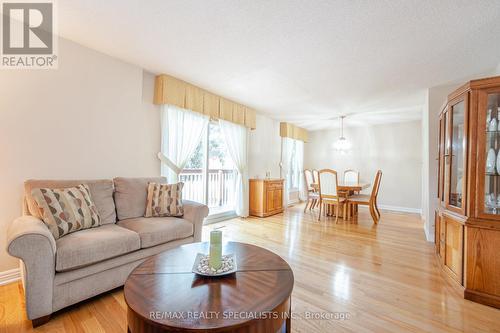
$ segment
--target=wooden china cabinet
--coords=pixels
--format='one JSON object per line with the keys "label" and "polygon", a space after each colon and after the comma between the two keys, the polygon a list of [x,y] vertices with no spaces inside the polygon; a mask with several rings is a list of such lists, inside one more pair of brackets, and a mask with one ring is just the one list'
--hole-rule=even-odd
{"label": "wooden china cabinet", "polygon": [[435,215],[436,221],[435,235],[436,255],[446,280],[467,299],[500,308],[500,118],[500,76],[470,81],[449,95],[446,105],[440,114],[439,135],[438,208]]}

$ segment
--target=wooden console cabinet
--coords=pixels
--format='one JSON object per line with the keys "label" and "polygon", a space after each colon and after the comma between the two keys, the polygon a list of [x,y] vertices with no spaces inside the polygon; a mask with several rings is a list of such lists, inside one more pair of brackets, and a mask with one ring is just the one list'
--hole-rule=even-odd
{"label": "wooden console cabinet", "polygon": [[492,77],[468,82],[449,95],[447,102],[440,115],[439,132],[438,208],[435,214],[435,235],[436,257],[446,280],[467,299],[500,308],[500,118],[500,77]]}
{"label": "wooden console cabinet", "polygon": [[265,217],[283,212],[284,209],[283,204],[284,179],[249,179],[249,197],[250,203],[249,208],[249,212],[251,216]]}

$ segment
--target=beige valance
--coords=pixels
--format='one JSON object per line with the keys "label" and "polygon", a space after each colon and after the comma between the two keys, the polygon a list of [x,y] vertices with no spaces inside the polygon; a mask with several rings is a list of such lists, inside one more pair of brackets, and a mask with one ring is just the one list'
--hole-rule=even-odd
{"label": "beige valance", "polygon": [[252,109],[204,90],[198,87],[186,82],[165,74],[157,75],[155,81],[154,100],[154,104],[170,104],[207,115],[214,119],[221,119],[243,125],[252,129],[256,129],[256,112]]}
{"label": "beige valance", "polygon": [[284,122],[280,122],[280,136],[282,137],[286,137],[306,142],[308,141],[308,134],[307,130],[289,123]]}

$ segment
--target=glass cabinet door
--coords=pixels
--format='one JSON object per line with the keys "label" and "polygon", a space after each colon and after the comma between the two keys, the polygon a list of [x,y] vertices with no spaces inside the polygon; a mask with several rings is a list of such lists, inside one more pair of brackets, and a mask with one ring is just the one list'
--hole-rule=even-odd
{"label": "glass cabinet door", "polygon": [[440,175],[441,179],[441,194],[440,199],[442,204],[445,205],[446,194],[448,191],[448,185],[447,187],[449,176],[449,161],[450,163],[449,154],[450,147],[449,142],[449,111],[447,110],[443,113],[442,136],[441,141],[442,147],[442,160],[441,162],[442,174]]}
{"label": "glass cabinet door", "polygon": [[478,120],[480,122],[478,127],[479,131],[479,143],[480,157],[478,175],[482,180],[479,193],[483,193],[483,196],[478,198],[482,214],[491,215],[500,218],[500,126],[498,126],[500,121],[500,92],[491,91],[480,94],[479,108],[480,116]]}
{"label": "glass cabinet door", "polygon": [[443,112],[440,116],[439,122],[438,137],[438,191],[437,189],[438,198],[440,202],[444,201],[443,197],[444,189],[444,161],[445,135],[446,113],[447,112]]}
{"label": "glass cabinet door", "polygon": [[466,148],[467,114],[467,106],[468,102],[467,95],[452,102],[449,109],[448,130],[447,136],[448,138],[448,146],[445,155],[447,161],[448,173],[447,178],[446,205],[448,209],[453,210],[463,215],[465,214],[465,199],[466,191],[465,187],[466,171]]}

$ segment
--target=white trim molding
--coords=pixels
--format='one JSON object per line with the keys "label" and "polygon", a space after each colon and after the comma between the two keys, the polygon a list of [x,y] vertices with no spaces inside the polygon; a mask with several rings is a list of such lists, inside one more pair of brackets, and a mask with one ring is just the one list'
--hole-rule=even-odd
{"label": "white trim molding", "polygon": [[204,219],[203,225],[207,225],[227,220],[238,217],[235,212],[234,210],[231,211],[223,212],[209,215],[209,216]]}
{"label": "white trim molding", "polygon": [[0,272],[0,286],[15,282],[21,279],[21,273],[19,268],[15,268],[15,269],[8,270],[6,271]]}
{"label": "white trim molding", "polygon": [[418,214],[422,214],[422,209],[420,208],[416,208],[404,207],[388,205],[378,205],[379,208],[383,210],[386,210],[400,212],[413,213]]}
{"label": "white trim molding", "polygon": [[435,242],[435,238],[434,231],[428,229],[427,224],[424,223],[424,231],[426,238],[427,241],[432,243]]}

